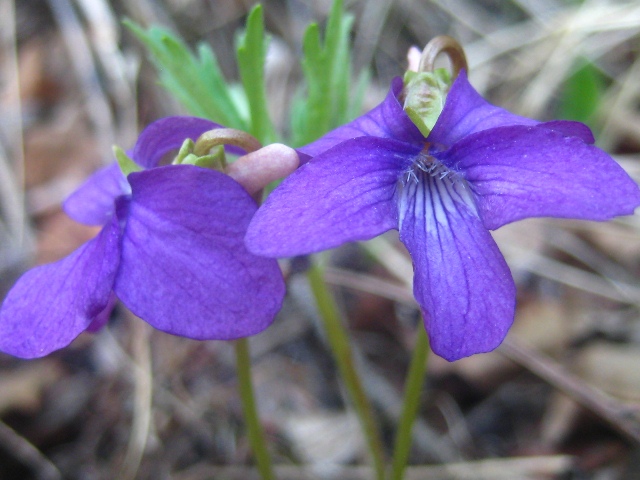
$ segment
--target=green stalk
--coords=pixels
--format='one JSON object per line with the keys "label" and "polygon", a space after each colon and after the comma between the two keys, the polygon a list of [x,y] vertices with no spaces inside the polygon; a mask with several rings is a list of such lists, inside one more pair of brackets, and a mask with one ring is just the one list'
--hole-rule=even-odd
{"label": "green stalk", "polygon": [[372,458],[377,480],[384,480],[384,455],[379,431],[375,421],[371,405],[366,396],[361,382],[354,365],[352,353],[348,336],[344,326],[341,321],[336,304],[324,281],[322,268],[314,262],[308,270],[307,275],[330,346],[341,376],[360,421]]}
{"label": "green stalk", "polygon": [[392,471],[391,480],[402,480],[409,456],[411,444],[411,437],[412,429],[420,403],[420,399],[426,371],[429,348],[429,343],[427,335],[423,325],[418,325],[417,330],[417,337],[409,369],[405,383],[405,389],[403,406],[396,435],[393,457]]}
{"label": "green stalk", "polygon": [[256,406],[251,375],[251,362],[248,341],[245,337],[235,342],[235,346],[239,391],[242,403],[243,415],[246,425],[249,440],[256,462],[258,470],[263,480],[273,480],[275,477],[266,445],[265,435],[260,422]]}

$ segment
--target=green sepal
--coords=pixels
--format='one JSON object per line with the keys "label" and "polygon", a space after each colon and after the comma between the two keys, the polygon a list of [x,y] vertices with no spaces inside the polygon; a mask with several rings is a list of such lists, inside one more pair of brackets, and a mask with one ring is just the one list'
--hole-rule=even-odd
{"label": "green sepal", "polygon": [[262,5],[255,5],[247,17],[246,30],[236,37],[236,50],[239,72],[248,104],[250,121],[249,132],[263,144],[273,143],[276,138],[276,133],[269,115],[266,94],[264,75],[265,58],[269,41],[264,32],[264,25]]}
{"label": "green sepal", "polygon": [[226,168],[226,158],[224,148],[224,146],[220,145],[212,149],[211,153],[199,157],[192,153],[186,156],[181,163],[183,165],[193,165],[219,171],[224,172]]}
{"label": "green sepal", "polygon": [[[173,164],[176,165],[194,165],[197,161],[199,157],[193,153],[189,153],[183,157],[179,159],[181,161],[174,161]],[[175,159],[178,160],[178,158]]]}
{"label": "green sepal", "polygon": [[424,72],[406,71],[404,78],[404,85],[405,99],[403,108],[405,112],[425,137],[429,135],[441,113],[445,103],[447,93],[451,84],[451,77],[448,71],[444,69],[437,69],[432,72]]}
{"label": "green sepal", "polygon": [[136,163],[128,156],[124,150],[119,147],[114,145],[112,148],[118,164],[121,170],[125,177],[134,172],[138,172],[143,170],[143,167],[142,167]]}
{"label": "green sepal", "polygon": [[183,143],[177,155],[171,164],[178,165],[192,165],[219,171],[224,172],[226,169],[226,159],[224,146],[220,145],[215,147],[206,155],[199,156],[194,153],[195,143],[188,137]]}
{"label": "green sepal", "polygon": [[193,151],[195,146],[195,142],[192,139],[188,138],[184,140],[184,141],[180,148],[178,153],[172,163],[175,164],[182,164],[189,155],[193,155]]}

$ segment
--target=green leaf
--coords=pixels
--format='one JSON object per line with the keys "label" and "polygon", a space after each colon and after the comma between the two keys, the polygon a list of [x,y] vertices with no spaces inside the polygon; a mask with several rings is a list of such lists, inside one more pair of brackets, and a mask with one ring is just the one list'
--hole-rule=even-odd
{"label": "green leaf", "polygon": [[601,71],[586,59],[581,59],[579,67],[572,76],[567,79],[562,90],[558,112],[558,116],[563,119],[579,121],[587,124],[593,129],[595,125],[595,114],[600,104],[605,86],[605,81],[604,76]]}
{"label": "green leaf", "polygon": [[319,28],[317,24],[310,24],[303,37],[303,56],[302,65],[307,88],[307,96],[302,113],[301,121],[298,125],[294,124],[292,126],[298,137],[296,143],[304,144],[314,140],[329,130],[329,120],[331,111],[330,90],[332,73],[329,69],[320,39]]}
{"label": "green leaf", "polygon": [[[333,94],[332,105],[331,129],[348,121],[350,84],[351,80],[351,67],[350,34],[354,19],[352,15],[344,15],[341,1],[334,3],[326,34],[327,49],[329,58],[332,62],[331,69],[333,73],[331,81],[331,90]],[[332,22],[335,17],[335,26]]]}
{"label": "green leaf", "polygon": [[[351,65],[350,34],[353,21],[353,17],[344,13],[342,0],[334,0],[328,20],[323,44],[318,24],[310,24],[303,37],[303,57],[302,64],[306,88],[305,95],[294,101],[291,112],[293,143],[299,145],[308,143],[318,138],[330,130],[351,120],[359,111],[362,95],[351,97]],[[367,77],[360,77],[363,81]]]}
{"label": "green leaf", "polygon": [[269,39],[265,38],[262,5],[256,5],[250,12],[247,19],[246,30],[237,37],[237,58],[240,76],[248,102],[250,114],[250,123],[249,132],[264,144],[273,143],[277,137],[268,112],[264,74],[264,66],[268,43]]}
{"label": "green leaf", "polygon": [[147,30],[126,18],[123,22],[146,47],[159,74],[161,84],[177,98],[191,114],[221,123],[228,127],[246,130],[247,122],[241,116],[229,92],[229,86],[223,77],[214,55],[210,48],[203,44],[198,47],[199,58],[178,38],[172,32],[160,27],[152,27]]}
{"label": "green leaf", "polygon": [[371,79],[371,72],[368,70],[362,70],[359,74],[355,82],[355,87],[353,90],[352,100],[350,103],[346,121],[349,121],[355,118],[362,113],[362,107],[366,91]]}

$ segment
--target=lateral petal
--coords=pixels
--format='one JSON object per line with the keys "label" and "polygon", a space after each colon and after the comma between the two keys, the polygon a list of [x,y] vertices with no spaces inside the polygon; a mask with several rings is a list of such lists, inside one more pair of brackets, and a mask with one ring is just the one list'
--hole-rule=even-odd
{"label": "lateral petal", "polygon": [[128,152],[132,159],[145,168],[149,168],[157,166],[162,157],[170,151],[179,149],[183,142],[188,138],[195,141],[202,133],[222,126],[208,120],[196,117],[182,116],[172,116],[162,118],[148,125],[141,133],[133,149]]}
{"label": "lateral petal", "polygon": [[488,231],[484,228],[475,213],[472,200],[460,179],[454,180],[449,177],[432,176],[425,172],[417,172],[417,180],[408,181],[400,195],[400,238],[411,255],[414,267],[414,294],[422,309],[432,349],[437,354],[450,361],[474,354],[493,350],[501,343],[513,321],[516,291],[508,266]]}
{"label": "lateral petal", "polygon": [[564,136],[569,136],[578,137],[588,144],[593,144],[595,141],[593,134],[588,126],[580,122],[563,120],[555,120],[538,124],[538,128],[544,128],[556,131]]}
{"label": "lateral petal", "polygon": [[[112,216],[114,209],[113,202],[117,196],[130,193],[130,187],[116,162],[97,171],[77,190],[68,197],[64,203],[63,208],[70,217],[79,222],[90,225],[102,225]],[[138,164],[146,168],[155,167],[164,155],[170,151],[179,149],[185,139],[190,138],[195,141],[203,133],[212,129],[223,128],[218,124],[202,118],[183,116],[173,116],[160,119],[150,124],[142,131],[135,145],[128,153]],[[230,153],[239,154],[245,153],[242,149],[231,146],[226,148]]]}
{"label": "lateral petal", "polygon": [[247,232],[246,241],[249,250],[259,255],[278,257],[285,257],[311,253],[335,247],[346,242],[370,239],[392,228],[397,228],[397,213],[394,197],[398,179],[421,149],[394,140],[371,137],[359,137],[342,143],[314,158],[285,179],[269,196],[253,218]]}
{"label": "lateral petal", "polygon": [[100,169],[92,175],[73,193],[63,202],[63,209],[71,218],[78,222],[89,225],[103,225],[108,222],[115,212],[115,200],[118,196],[130,193],[130,188],[126,179],[116,162],[106,167]]}
{"label": "lateral petal", "polygon": [[42,357],[69,344],[81,333],[87,329],[92,322],[108,305],[119,262],[120,250],[120,224],[115,214],[112,219],[97,236],[63,259],[54,263],[35,267],[24,274],[10,291],[0,309],[0,351],[23,358]]}
{"label": "lateral petal", "polygon": [[[422,145],[425,141],[424,137],[403,110],[402,104],[398,99],[403,87],[403,83],[401,77],[395,77],[392,82],[391,88],[383,102],[367,113],[348,123],[329,132],[319,139],[297,150],[311,157],[316,156],[341,142],[358,137],[365,136],[394,139],[403,142],[415,145]],[[302,156],[300,161],[305,162],[306,157]]]}
{"label": "lateral petal", "polygon": [[222,173],[189,165],[161,167],[128,175],[133,194],[123,239],[122,264],[114,288],[117,295],[134,313],[155,327],[166,332],[195,339],[233,339],[258,333],[269,325],[280,308],[284,294],[284,282],[277,261],[255,256],[247,251],[243,241],[246,228],[257,206],[245,190],[236,182]]}
{"label": "lateral petal", "polygon": [[541,122],[510,113],[506,110],[490,104],[474,89],[468,81],[466,73],[463,69],[459,74],[451,87],[446,99],[444,108],[428,138],[429,142],[436,145],[450,146],[467,135],[480,131],[502,126],[515,125],[535,125]]}
{"label": "lateral petal", "polygon": [[444,163],[460,172],[469,184],[477,200],[479,213],[486,228],[493,229],[523,218],[544,216],[602,221],[621,215],[631,214],[640,203],[640,191],[637,185],[608,154],[594,146],[586,144],[577,136],[565,136],[561,131],[551,130],[541,125],[537,127],[513,126],[487,130],[468,137],[455,144],[451,149],[436,155]]}

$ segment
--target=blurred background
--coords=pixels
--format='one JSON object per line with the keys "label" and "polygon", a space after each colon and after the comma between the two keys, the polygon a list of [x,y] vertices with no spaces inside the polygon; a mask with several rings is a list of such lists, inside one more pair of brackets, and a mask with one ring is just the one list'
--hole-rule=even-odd
{"label": "blurred background", "polygon": [[[516,323],[503,348],[452,363],[431,356],[407,479],[640,479],[640,220],[637,215],[603,223],[538,219],[519,222],[494,232],[519,287]],[[233,39],[254,2],[227,0],[0,0],[0,298],[27,267],[63,258],[97,231],[73,222],[60,210],[60,202],[97,168],[112,161],[111,145],[132,146],[142,126],[162,116],[186,113],[157,83],[157,75],[140,43],[119,24],[124,15],[145,26],[157,24],[170,28],[192,46],[201,40],[211,45],[227,78],[237,79]],[[237,392],[232,345],[222,342],[197,342],[161,334],[118,308],[107,328],[96,334],[83,334],[69,347],[40,360],[22,361],[0,353],[0,480],[45,479],[255,479]],[[364,109],[371,108],[383,99],[392,78],[405,72],[408,47],[425,45],[434,35],[451,34],[466,48],[472,84],[492,102],[519,114],[543,120],[558,118],[584,120],[595,130],[598,145],[609,151],[636,180],[640,180],[640,3],[636,1],[589,0],[351,0],[344,3],[355,19],[352,37],[354,72],[370,71]],[[300,263],[283,262],[289,288],[286,304],[273,326],[251,340],[258,403],[280,479],[372,479],[358,422],[346,399],[322,333],[317,327],[315,308]],[[401,403],[403,382],[411,352],[418,313],[411,294],[411,261],[392,233],[366,246],[348,245],[329,253],[326,274],[350,328],[358,364],[390,450]],[[301,38],[309,21],[325,22],[331,1],[268,0],[262,3],[271,40],[266,70],[271,113],[283,132],[292,95],[300,81]]]}

